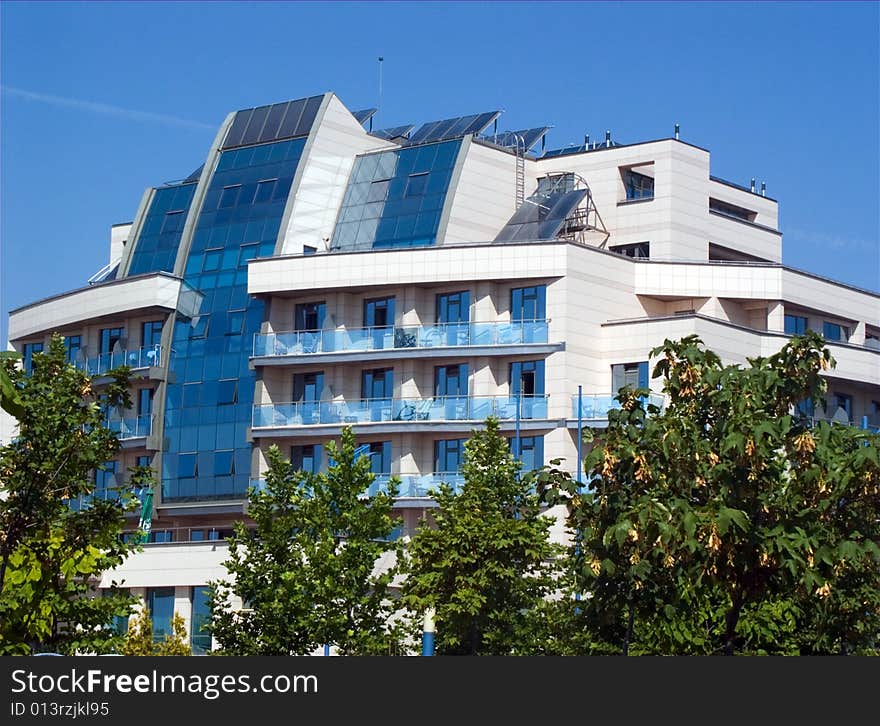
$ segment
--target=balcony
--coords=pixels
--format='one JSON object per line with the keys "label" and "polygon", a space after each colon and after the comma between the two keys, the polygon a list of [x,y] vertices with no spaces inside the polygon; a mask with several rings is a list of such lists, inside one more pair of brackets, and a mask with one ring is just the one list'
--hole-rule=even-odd
{"label": "balcony", "polygon": [[161,346],[156,345],[128,351],[124,350],[102,354],[98,356],[85,359],[75,359],[73,362],[75,366],[92,376],[101,376],[116,368],[124,365],[129,367],[133,370],[139,370],[162,366],[166,364]]}
{"label": "balcony", "polygon": [[[581,396],[580,418],[578,411],[578,394],[573,394],[572,399],[572,417],[576,422],[579,418],[583,421],[607,421],[609,411],[620,408],[620,404],[615,398],[615,394],[585,394]],[[664,396],[657,394],[651,394],[643,399],[645,405],[652,404],[658,406],[661,410],[664,406]]]}
{"label": "balcony", "polygon": [[[517,398],[506,396],[484,397],[469,397],[442,396],[429,398],[364,399],[255,405],[253,416],[254,435],[268,435],[258,429],[284,429],[324,425],[337,426],[384,423],[394,428],[437,422],[481,422],[491,415],[503,421],[511,421],[517,419]],[[526,421],[547,418],[548,396],[521,396],[518,417]]]}
{"label": "balcony", "polygon": [[469,348],[472,355],[495,355],[548,352],[562,348],[562,344],[548,345],[548,319],[510,322],[470,322],[442,324],[426,326],[381,327],[334,330],[282,332],[255,335],[252,356],[256,365],[275,365],[319,361],[330,362],[355,358],[359,360],[385,358],[440,357],[449,355],[449,349]]}
{"label": "balcony", "polygon": [[123,448],[134,448],[145,443],[138,440],[144,440],[150,435],[152,426],[152,420],[150,415],[144,415],[132,418],[110,419],[104,422],[104,426],[118,435],[119,440],[123,443]]}

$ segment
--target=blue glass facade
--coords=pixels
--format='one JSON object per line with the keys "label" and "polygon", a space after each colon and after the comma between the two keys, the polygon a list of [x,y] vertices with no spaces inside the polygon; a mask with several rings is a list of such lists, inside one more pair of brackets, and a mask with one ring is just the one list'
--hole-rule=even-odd
{"label": "blue glass facade", "polygon": [[173,272],[183,228],[196,188],[196,183],[189,183],[155,189],[134,250],[127,275],[134,275],[160,271]]}
{"label": "blue glass facade", "polygon": [[254,334],[258,332],[263,316],[263,303],[247,296],[247,260],[273,254],[287,198],[306,138],[225,151],[220,157],[197,220],[184,272],[185,281],[204,296],[198,314],[191,320],[178,320],[174,332],[173,382],[167,386],[165,417],[165,448],[162,471],[162,501],[200,501],[244,498],[251,474],[251,447],[245,435],[251,420],[255,378],[247,363]]}
{"label": "blue glass facade", "polygon": [[427,246],[435,244],[442,210],[461,143],[461,139],[360,156],[356,161],[335,228],[332,247],[342,249],[356,249]]}

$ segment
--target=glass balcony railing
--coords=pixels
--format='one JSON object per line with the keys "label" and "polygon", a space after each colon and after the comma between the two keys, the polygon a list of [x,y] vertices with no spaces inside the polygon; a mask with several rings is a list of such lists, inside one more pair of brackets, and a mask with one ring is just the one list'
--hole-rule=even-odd
{"label": "glass balcony railing", "polygon": [[[607,420],[609,410],[620,409],[620,404],[615,398],[615,394],[584,394],[581,398],[581,405],[580,418],[587,421],[594,420]],[[657,394],[651,394],[645,398],[645,404],[654,404],[662,409],[664,405],[664,396]],[[573,394],[572,399],[572,418],[578,419],[578,394]]]}
{"label": "glass balcony railing", "polygon": [[118,435],[119,439],[123,440],[148,436],[151,431],[151,415],[144,415],[132,418],[112,419],[104,421],[104,426]]}
{"label": "glass balcony railing", "polygon": [[[385,490],[392,476],[396,476],[399,481],[398,497],[426,497],[431,489],[436,489],[444,482],[450,485],[455,492],[459,491],[464,482],[463,475],[459,472],[440,472],[429,474],[400,474],[378,473],[364,496],[374,496],[378,493]],[[254,480],[250,484],[259,490],[265,489],[265,480]]]}
{"label": "glass balcony railing", "polygon": [[124,365],[136,369],[164,365],[163,358],[163,349],[157,345],[133,350],[126,350],[102,354],[91,358],[74,360],[74,365],[90,375],[102,375],[116,368]]}
{"label": "glass balcony railing", "polygon": [[322,353],[443,347],[484,346],[548,342],[548,320],[529,320],[512,322],[466,322],[425,326],[360,328],[341,330],[282,332],[256,335],[254,339],[253,356],[280,356]]}
{"label": "glass balcony railing", "polygon": [[[305,426],[319,424],[354,424],[372,422],[416,421],[483,421],[490,415],[502,420],[514,420],[517,415],[517,398],[505,396],[493,397],[447,397],[391,399],[359,399],[348,401],[327,401],[255,405],[253,416],[253,427]],[[523,396],[519,398],[521,419],[541,419],[547,417],[548,396]]]}

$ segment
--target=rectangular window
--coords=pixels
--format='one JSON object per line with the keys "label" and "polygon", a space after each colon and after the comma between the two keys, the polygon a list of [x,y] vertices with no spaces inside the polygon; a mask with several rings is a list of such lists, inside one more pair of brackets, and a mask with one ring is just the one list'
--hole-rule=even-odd
{"label": "rectangular window", "polygon": [[648,361],[638,362],[612,365],[612,394],[617,395],[619,389],[624,387],[639,388],[649,388],[648,369]]}
{"label": "rectangular window", "polygon": [[362,445],[369,448],[363,452],[370,457],[371,467],[371,472],[375,474],[387,474],[391,472],[392,454],[392,448],[391,441],[381,441],[377,442],[372,442]]}
{"label": "rectangular window", "polygon": [[172,632],[171,625],[174,612],[174,587],[162,587],[158,588],[148,588],[146,594],[146,601],[152,624],[153,642],[160,642],[164,640],[166,635],[171,636]]}
{"label": "rectangular window", "polygon": [[298,374],[294,374],[293,379],[293,402],[301,402],[312,403],[320,401],[322,397],[324,376],[323,371]]}
{"label": "rectangular window", "polygon": [[149,537],[149,543],[171,543],[173,540],[173,533],[169,530],[151,530]]}
{"label": "rectangular window", "polygon": [[849,332],[847,327],[839,324],[825,321],[823,324],[823,336],[828,341],[834,341],[847,342],[849,337]]}
{"label": "rectangular window", "polygon": [[434,368],[435,396],[441,397],[445,396],[464,397],[468,396],[468,381],[469,367],[467,363],[442,366],[438,366]]}
{"label": "rectangular window", "polygon": [[437,294],[436,299],[436,323],[441,324],[468,322],[470,318],[470,292],[466,290],[455,292]]}
{"label": "rectangular window", "polygon": [[725,202],[710,197],[709,202],[709,207],[710,211],[735,219],[752,223],[757,216],[757,213],[739,206]]}
{"label": "rectangular window", "polygon": [[316,474],[323,470],[323,446],[319,444],[311,444],[309,445],[295,445],[291,446],[291,465],[296,470],[301,470],[309,473]]}
{"label": "rectangular window", "polygon": [[136,467],[145,467],[149,468],[151,465],[151,461],[152,457],[149,455],[142,455],[136,457]]}
{"label": "rectangular window", "polygon": [[806,317],[789,314],[784,314],[784,333],[791,335],[803,335],[806,331],[808,322]]}
{"label": "rectangular window", "polygon": [[393,395],[393,368],[387,368],[383,369],[367,369],[362,372],[362,398],[367,399],[390,399]]}
{"label": "rectangular window", "polygon": [[205,629],[210,624],[211,616],[208,599],[209,591],[206,586],[197,586],[192,588],[191,597],[191,647],[193,655],[204,655],[211,651],[211,635]]}
{"label": "rectangular window", "polygon": [[546,285],[511,289],[511,321],[518,322],[536,320],[544,320],[546,316]]}
{"label": "rectangular window", "polygon": [[652,199],[654,195],[654,178],[626,168],[623,172],[623,178],[627,200],[646,199]]}
{"label": "rectangular window", "polygon": [[835,392],[832,396],[830,405],[827,412],[832,420],[847,423],[852,422],[852,395]]}
{"label": "rectangular window", "polygon": [[[129,617],[127,616],[114,616],[111,622],[111,628],[114,633],[118,635],[123,635],[127,632],[128,626],[128,621]],[[129,588],[119,588],[116,594],[123,595],[131,595]],[[108,589],[101,589],[101,597],[109,597],[114,594]]]}
{"label": "rectangular window", "polygon": [[233,310],[231,311],[227,311],[227,318],[225,335],[241,335],[244,327],[246,311],[244,310]]}
{"label": "rectangular window", "polygon": [[64,338],[64,342],[66,353],[66,360],[71,363],[78,361],[82,345],[82,340],[80,335],[76,335],[74,336],[67,336]]}
{"label": "rectangular window", "polygon": [[366,300],[364,302],[364,327],[389,327],[394,325],[395,309],[395,297],[382,298]]}
{"label": "rectangular window", "polygon": [[510,445],[511,451],[522,463],[522,467],[521,471],[525,472],[534,470],[543,466],[543,436],[528,436],[519,438],[519,452],[516,451],[516,438],[510,438]]}
{"label": "rectangular window", "polygon": [[609,246],[609,251],[633,258],[642,259],[649,259],[650,255],[650,242],[643,242],[630,244]]}
{"label": "rectangular window", "polygon": [[510,387],[512,396],[544,396],[544,360],[515,362],[510,364]]}
{"label": "rectangular window", "polygon": [[155,389],[149,388],[143,388],[138,390],[138,416],[148,416],[152,414]]}
{"label": "rectangular window", "polygon": [[147,348],[151,348],[160,345],[163,326],[163,321],[154,321],[144,322],[142,325],[141,346]]}
{"label": "rectangular window", "polygon": [[103,354],[114,352],[121,349],[124,336],[124,329],[120,327],[116,328],[101,329],[100,334],[100,353]]}
{"label": "rectangular window", "polygon": [[228,405],[237,403],[237,393],[238,379],[222,379],[218,381],[218,405]]}
{"label": "rectangular window", "polygon": [[241,189],[241,184],[224,187],[219,198],[218,208],[230,208],[236,206]]}
{"label": "rectangular window", "polygon": [[409,176],[404,194],[404,197],[420,197],[424,195],[428,180],[428,172],[413,174]]}
{"label": "rectangular window", "polygon": [[33,370],[33,356],[37,353],[42,353],[45,345],[40,341],[39,343],[25,343],[22,348],[23,364],[24,369],[29,375]]}
{"label": "rectangular window", "polygon": [[318,302],[300,303],[295,306],[294,323],[294,331],[314,331],[321,330],[323,327],[326,309],[326,303],[323,301]]}
{"label": "rectangular window", "polygon": [[214,476],[226,476],[234,474],[233,454],[233,450],[214,451]]}
{"label": "rectangular window", "polygon": [[116,477],[118,469],[118,462],[114,460],[105,462],[103,469],[99,469],[95,471],[95,497],[101,499],[113,498],[113,494],[112,489],[117,485],[117,481]]}
{"label": "rectangular window", "polygon": [[387,196],[390,180],[388,179],[373,181],[370,185],[367,200],[368,203],[375,202],[384,202]]}
{"label": "rectangular window", "polygon": [[277,179],[272,179],[270,180],[265,180],[258,182],[254,203],[258,203],[267,202],[271,200],[276,185]]}
{"label": "rectangular window", "polygon": [[434,446],[434,473],[460,472],[464,457],[464,445],[467,439],[436,440]]}

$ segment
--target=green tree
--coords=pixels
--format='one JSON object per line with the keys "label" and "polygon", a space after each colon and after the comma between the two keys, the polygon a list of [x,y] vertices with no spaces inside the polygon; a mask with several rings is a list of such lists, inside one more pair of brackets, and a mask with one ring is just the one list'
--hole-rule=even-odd
{"label": "green tree", "polygon": [[521,463],[512,456],[507,440],[500,435],[497,419],[489,418],[484,430],[475,432],[466,444],[463,468],[464,483],[457,494],[444,483],[434,495],[439,507],[432,512],[434,523],[424,522],[409,544],[402,601],[416,615],[434,607],[437,627],[436,648],[438,654],[461,655],[503,655],[533,650],[531,613],[555,587],[555,557],[557,550],[548,538],[552,520],[544,515],[535,488],[537,473],[520,474]]}
{"label": "green tree", "polygon": [[121,649],[122,655],[135,656],[188,656],[192,654],[186,630],[184,618],[175,611],[173,615],[171,624],[172,632],[159,641],[154,641],[151,616],[145,608],[141,608],[131,619]]}
{"label": "green tree", "polygon": [[108,406],[129,406],[127,369],[114,370],[100,397],[90,377],[67,362],[62,338],[54,335],[46,353],[34,355],[32,373],[27,374],[8,358],[1,361],[18,403],[18,436],[0,452],[0,654],[17,654],[41,650],[105,652],[120,644],[110,625],[114,616],[127,615],[133,600],[113,585],[107,597],[94,597],[94,582],[105,571],[119,565],[134,547],[120,538],[131,499],[123,491],[117,501],[98,499],[79,509],[69,505],[94,493],[94,472],[114,457],[119,447],[118,437],[103,426]]}
{"label": "green tree", "polygon": [[880,630],[880,469],[878,465],[878,436],[852,427],[821,422],[814,427],[790,412],[805,398],[820,404],[826,385],[821,373],[835,365],[821,337],[809,332],[767,358],[750,359],[748,367],[725,365],[694,336],[656,348],[651,355],[660,357],[652,375],[664,378],[668,404],[662,413],[650,405],[646,411],[639,391],[620,391],[621,411],[610,413],[608,426],[584,460],[591,489],[579,494],[571,482],[558,493],[569,503],[569,526],[579,537],[570,554],[576,591],[588,594],[577,606],[564,609],[575,629],[583,631],[586,652],[681,653],[869,653]]}
{"label": "green tree", "polygon": [[[374,478],[368,457],[356,455],[355,434],[348,427],[343,430],[339,446],[331,440],[326,447],[332,463],[327,472],[314,474],[294,469],[274,445],[268,452],[269,467],[264,490],[249,493],[248,515],[256,524],[252,531],[239,522],[229,543],[229,558],[224,564],[233,579],[211,583],[209,598],[212,620],[208,629],[218,641],[221,653],[235,655],[305,655],[326,644],[332,644],[343,654],[382,654],[396,651],[398,635],[388,621],[393,607],[388,589],[392,572],[375,573],[377,560],[386,553],[396,552],[400,546],[389,539],[395,525],[391,510],[398,486],[393,480],[386,491],[366,497]],[[237,611],[231,607],[233,594],[247,606]]]}

